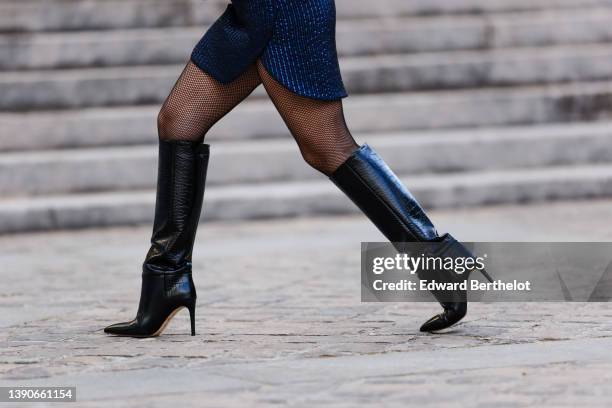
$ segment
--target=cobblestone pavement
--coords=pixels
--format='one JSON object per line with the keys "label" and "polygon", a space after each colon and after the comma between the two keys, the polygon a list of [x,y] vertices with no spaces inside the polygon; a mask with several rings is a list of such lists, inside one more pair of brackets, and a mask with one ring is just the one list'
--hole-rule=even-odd
{"label": "cobblestone pavement", "polygon": [[[194,266],[198,295],[197,337],[189,336],[186,312],[174,319],[163,336],[155,339],[108,338],[101,330],[105,325],[134,316],[139,290],[139,269],[151,228],[146,227],[20,235],[0,237],[0,386],[77,385],[78,403],[69,406],[240,406],[271,405],[352,407],[359,403],[380,406],[470,407],[567,406],[611,406],[612,400],[612,312],[608,304],[473,304],[465,322],[446,335],[419,334],[418,326],[439,309],[436,304],[362,304],[359,300],[359,242],[382,240],[378,232],[362,217],[347,217],[202,225],[196,246]],[[612,200],[437,212],[431,215],[443,231],[451,230],[462,240],[517,241],[611,241]]]}

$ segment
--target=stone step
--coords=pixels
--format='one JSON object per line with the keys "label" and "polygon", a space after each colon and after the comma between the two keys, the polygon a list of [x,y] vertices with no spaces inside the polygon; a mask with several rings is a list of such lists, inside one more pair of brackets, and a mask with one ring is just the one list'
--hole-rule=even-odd
{"label": "stone step", "polygon": [[[361,135],[357,141],[370,143],[385,159],[396,172],[406,174],[485,171],[515,168],[534,168],[547,166],[612,163],[612,127],[610,123],[556,125],[521,128],[479,129],[411,134],[406,133]],[[132,190],[155,188],[157,152],[156,146],[136,146],[134,147],[82,149],[19,153],[7,153],[0,155],[0,188],[4,196],[57,194],[113,190]],[[213,144],[208,185],[224,185],[313,179],[320,176],[302,161],[295,143],[290,140],[270,140],[256,142],[224,142]]]}
{"label": "stone step", "polygon": [[[541,48],[517,48],[488,51],[463,51],[348,58],[342,60],[343,76],[348,90],[354,94],[494,86],[514,86],[518,85],[607,79],[612,77],[612,49],[606,45],[586,45],[579,48],[571,46],[556,46]],[[16,111],[24,110],[161,103],[167,95],[182,67],[171,65],[80,69],[51,71],[5,72],[0,79],[0,109]],[[260,97],[265,93],[260,89],[254,97]]]}
{"label": "stone step", "polygon": [[612,78],[612,49],[606,44],[582,45],[579,49],[574,46],[555,46],[539,48],[517,48],[497,50],[441,52],[410,55],[388,55],[345,59],[343,65],[348,89],[355,93],[368,93],[465,88],[570,82],[608,79]]}
{"label": "stone step", "polygon": [[[338,49],[341,56],[353,56],[389,53],[393,54],[468,49],[493,49],[498,48],[605,42],[612,41],[612,8],[588,8],[584,10],[548,10],[538,12],[472,16],[443,16],[393,19],[382,24],[379,19],[339,22],[337,28]],[[39,69],[74,67],[144,65],[181,63],[185,61],[194,45],[203,34],[205,28],[199,27],[119,30],[104,32],[67,32],[32,34],[32,33],[0,35],[0,55],[6,56],[0,60],[0,70]]]}
{"label": "stone step", "polygon": [[[525,87],[368,95],[359,95],[348,98],[345,103],[346,116],[350,127],[355,133],[375,133],[424,129],[435,129],[532,124],[555,122],[602,120],[612,118],[612,81],[588,83]],[[96,108],[79,110],[0,114],[0,150],[42,150],[60,148],[152,144],[156,143],[156,116],[159,106]],[[242,104],[215,126],[207,137],[209,141],[290,137],[285,126],[269,101],[251,100]]]}
{"label": "stone step", "polygon": [[370,18],[374,16],[385,18],[394,18],[400,16],[455,14],[484,14],[523,11],[566,9],[578,10],[590,7],[605,7],[612,6],[612,0],[478,0],[381,0],[375,1],[335,0],[339,18]]}
{"label": "stone step", "polygon": [[202,24],[211,23],[223,9],[221,0],[208,0],[204,1],[196,0],[3,0],[0,4],[0,32],[22,32],[45,31],[106,29],[140,27],[175,26]]}
{"label": "stone step", "polygon": [[[612,165],[586,166],[496,171],[445,175],[430,175],[402,177],[423,205],[428,208],[438,208],[571,199],[612,197]],[[53,229],[81,228],[148,223],[153,219],[154,191],[137,192],[121,192],[10,199],[0,200],[0,233]],[[358,210],[327,180],[308,181],[211,187],[206,192],[203,215],[206,220],[231,219],[245,219],[351,213]]]}
{"label": "stone step", "polygon": [[[219,15],[228,2],[220,0],[30,0],[3,0],[0,4],[0,32],[82,30],[147,27],[198,25],[209,23]],[[612,5],[612,0],[452,0],[381,0],[375,1],[336,0],[338,18],[343,19],[379,17],[384,19],[406,16],[441,14],[476,14],[518,11],[556,9],[560,8],[578,10],[590,7],[608,6]]]}

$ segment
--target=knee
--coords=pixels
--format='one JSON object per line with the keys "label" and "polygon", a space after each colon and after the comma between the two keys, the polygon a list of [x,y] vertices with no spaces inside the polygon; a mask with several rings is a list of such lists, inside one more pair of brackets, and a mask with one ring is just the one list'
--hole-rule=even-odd
{"label": "knee", "polygon": [[342,159],[337,156],[334,152],[328,149],[312,147],[300,147],[301,154],[305,162],[311,167],[329,177],[342,163]]}
{"label": "knee", "polygon": [[163,106],[159,112],[157,118],[157,126],[160,139],[165,140],[188,140],[195,141],[203,139],[206,128],[205,126],[206,122],[204,118],[195,111],[186,107],[179,109],[175,106]]}
{"label": "knee", "polygon": [[157,126],[160,139],[167,140],[178,138],[177,130],[180,129],[180,119],[176,113],[169,109],[164,105],[159,112],[157,118]]}
{"label": "knee", "polygon": [[312,152],[307,150],[301,149],[301,153],[304,160],[309,166],[316,170],[320,172],[325,173],[325,167],[322,162],[321,157],[316,155]]}

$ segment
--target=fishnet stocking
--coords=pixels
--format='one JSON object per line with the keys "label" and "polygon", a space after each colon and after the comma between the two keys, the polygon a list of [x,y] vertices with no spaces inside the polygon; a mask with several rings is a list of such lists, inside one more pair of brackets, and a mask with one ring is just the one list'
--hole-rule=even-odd
{"label": "fishnet stocking", "polygon": [[321,101],[300,96],[287,89],[276,81],[267,71],[260,61],[257,66],[261,80],[266,90],[287,126],[295,139],[306,162],[319,171],[329,176],[356,150],[358,146],[346,126],[341,100],[335,101]]}
{"label": "fishnet stocking", "polygon": [[207,131],[217,122],[250,94],[261,83],[256,66],[252,66],[234,81],[228,84],[222,84],[201,70],[190,61],[186,66],[163,105],[158,117],[158,129],[160,140],[179,140],[202,141]]}

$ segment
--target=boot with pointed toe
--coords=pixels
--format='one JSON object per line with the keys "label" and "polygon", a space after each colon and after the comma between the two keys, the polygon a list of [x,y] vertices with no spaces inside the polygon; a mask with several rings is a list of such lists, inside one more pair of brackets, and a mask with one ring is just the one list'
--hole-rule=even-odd
{"label": "boot with pointed toe", "polygon": [[120,336],[139,337],[154,337],[161,334],[172,317],[179,311],[184,308],[189,311],[191,323],[191,335],[195,335],[195,315],[196,293],[190,270],[180,271],[169,273],[161,272],[150,269],[145,266],[142,277],[141,295],[137,315],[132,321],[114,324],[105,328],[106,333]]}
{"label": "boot with pointed toe", "polygon": [[[465,255],[464,249],[469,254],[468,250],[448,234],[440,236],[420,205],[377,153],[366,144],[358,149],[331,175],[331,179],[364,213],[393,244],[401,251],[401,243],[410,242],[422,242],[441,243],[436,248],[441,247],[439,255],[458,256]],[[444,309],[443,313],[433,317],[421,327],[421,331],[436,331],[445,329],[459,322],[467,313],[466,292],[458,289],[454,291],[431,292]],[[438,271],[436,278],[445,281],[453,281],[466,278],[456,276],[446,271]]]}
{"label": "boot with pointed toe", "polygon": [[428,320],[420,327],[420,331],[434,333],[449,328],[457,323],[465,317],[467,310],[467,303],[465,302],[461,303],[441,302],[440,303],[443,308],[443,312],[434,316]]}
{"label": "boot with pointed toe", "polygon": [[[423,324],[420,329],[421,332],[436,332],[451,327],[463,319],[467,313],[467,292],[464,290],[447,290],[435,291],[431,292],[435,298],[439,301],[444,310],[441,314],[435,315]],[[470,258],[474,259],[472,252],[449,234],[446,234],[437,241],[436,245],[432,246],[433,250],[428,255],[436,257],[440,259],[466,259]],[[493,281],[485,269],[475,269],[473,270],[467,270],[461,274],[447,270],[427,270],[426,274],[422,271],[417,271],[419,278],[423,280],[434,280],[440,283],[448,283],[459,284],[469,279],[471,272],[476,271],[481,272],[484,277],[491,282]]]}
{"label": "boot with pointed toe", "polygon": [[150,249],[143,265],[141,295],[137,314],[135,318],[128,322],[114,324],[105,328],[105,333],[121,336],[140,337],[153,337],[161,334],[172,317],[183,308],[189,310],[191,325],[191,335],[195,335],[195,316],[196,292],[192,276],[192,251],[202,206],[209,154],[209,146],[195,142],[183,141],[160,141],[159,150],[158,181],[154,223]]}

